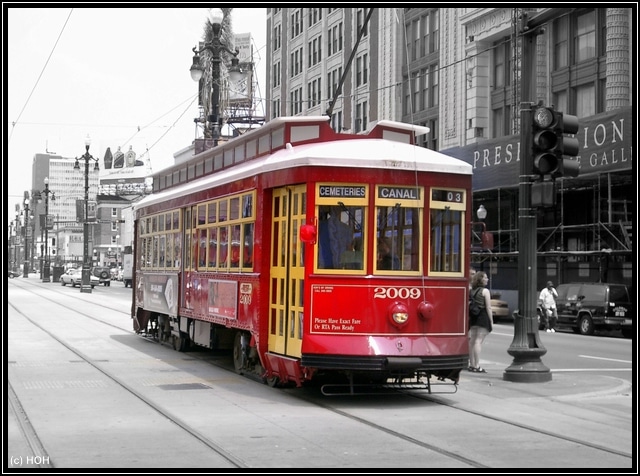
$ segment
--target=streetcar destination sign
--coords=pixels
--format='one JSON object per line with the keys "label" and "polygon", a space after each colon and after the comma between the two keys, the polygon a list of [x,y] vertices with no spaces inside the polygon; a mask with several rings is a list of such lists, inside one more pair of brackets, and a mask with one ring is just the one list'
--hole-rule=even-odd
{"label": "streetcar destination sign", "polygon": [[363,186],[348,186],[326,185],[319,185],[319,196],[324,198],[341,197],[358,197],[356,198],[366,197],[366,188]]}
{"label": "streetcar destination sign", "polygon": [[416,200],[420,198],[420,189],[413,187],[378,187],[378,198],[384,198],[405,199]]}

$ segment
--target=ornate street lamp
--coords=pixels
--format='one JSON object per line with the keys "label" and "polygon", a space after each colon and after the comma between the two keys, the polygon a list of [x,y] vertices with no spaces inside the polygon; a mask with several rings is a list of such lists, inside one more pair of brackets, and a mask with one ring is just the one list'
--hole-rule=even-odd
{"label": "ornate street lamp", "polygon": [[[89,196],[89,161],[95,161],[94,170],[99,170],[98,159],[94,158],[89,152],[91,141],[87,134],[85,141],[85,153],[81,157],[84,161],[84,209],[83,232],[83,259],[81,285],[81,293],[92,293],[90,281],[91,271],[91,265],[89,251],[89,224],[88,220]],[[74,169],[80,170],[79,159],[76,157]]]}
{"label": "ornate street lamp", "polygon": [[483,204],[480,204],[480,205],[476,212],[477,214],[478,219],[482,220],[486,219],[487,215],[487,211]]}
{"label": "ornate street lamp", "polygon": [[17,258],[16,254],[17,242],[16,244],[17,238],[17,234],[18,220],[16,215],[16,220],[12,220],[10,223],[10,234],[9,232],[10,240],[10,251],[9,249],[10,257],[10,268],[11,272],[16,272],[16,266]]}
{"label": "ornate street lamp", "polygon": [[29,230],[30,232],[29,223],[30,215],[29,198],[24,198],[24,236],[25,234],[24,253],[23,277],[27,279],[30,270],[29,247]]}
{"label": "ornate street lamp", "polygon": [[20,204],[16,204],[15,207],[16,213],[14,223],[14,243],[13,266],[12,270],[18,275],[19,249],[19,244],[20,238],[19,240],[20,218]]}
{"label": "ornate street lamp", "polygon": [[49,209],[49,196],[51,193],[51,201],[55,200],[55,193],[49,190],[49,180],[46,176],[44,180],[45,188],[41,193],[41,196],[44,195],[45,205],[44,232],[44,262],[42,278],[42,282],[50,282],[50,261],[48,241],[48,228],[49,219],[48,221]]}
{"label": "ornate street lamp", "polygon": [[222,120],[219,109],[220,95],[220,84],[221,52],[225,51],[233,56],[229,70],[230,79],[233,84],[237,84],[242,76],[238,58],[239,50],[232,51],[225,45],[221,41],[221,36],[223,16],[219,9],[210,9],[210,16],[208,20],[213,34],[211,42],[206,42],[203,47],[198,50],[196,46],[192,50],[194,53],[192,65],[190,69],[192,79],[198,83],[202,78],[204,73],[204,68],[201,54],[206,51],[211,55],[211,81],[212,85],[211,106],[208,117],[209,126],[214,147],[218,145]]}

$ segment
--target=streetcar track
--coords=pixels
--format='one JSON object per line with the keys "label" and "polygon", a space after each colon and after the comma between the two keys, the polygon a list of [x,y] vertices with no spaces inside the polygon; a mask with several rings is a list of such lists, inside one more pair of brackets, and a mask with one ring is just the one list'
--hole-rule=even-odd
{"label": "streetcar track", "polygon": [[[609,448],[583,440],[518,422],[480,412],[471,408],[462,407],[457,403],[449,403],[439,398],[438,394],[428,394],[407,390],[397,390],[393,393],[429,402],[499,423],[522,429],[538,435],[543,435],[573,444],[578,445],[625,458],[634,458],[629,453]],[[437,446],[360,417],[321,401],[314,396],[308,396],[298,388],[294,389],[280,388],[284,392],[308,403],[404,441],[439,454],[475,468],[485,468],[489,467],[455,452]],[[189,425],[165,411],[107,371],[101,368],[90,359],[61,341],[22,313],[13,305],[11,306],[33,324],[45,332],[68,349],[149,406],[239,468],[249,467],[244,461],[231,454],[196,431],[190,429]],[[190,358],[199,360],[217,368],[237,375],[232,366],[211,358],[210,354],[199,354],[195,352],[189,352]],[[41,297],[100,323],[134,334],[132,330],[124,328],[80,312],[39,293],[33,292]],[[117,309],[97,303],[91,302],[91,304],[126,315],[127,313]],[[140,335],[138,336],[151,342],[158,343],[155,339]]]}
{"label": "streetcar track", "polygon": [[51,461],[51,457],[43,457],[49,454],[38,436],[25,411],[9,379],[7,379],[8,401],[10,407],[17,420],[20,431],[24,437],[30,450],[33,455],[42,455],[36,461],[35,457],[33,462],[37,461],[36,465],[41,468],[54,468],[55,466]]}
{"label": "streetcar track", "polygon": [[[243,460],[209,439],[180,419],[164,409],[140,393],[107,370],[96,364],[96,361],[90,358],[83,353],[63,341],[26,315],[12,303],[12,308],[33,325],[48,335],[57,342],[101,373],[164,417],[212,450],[237,468],[245,468],[249,467]],[[32,426],[28,424],[25,428],[25,434],[34,454],[46,454],[42,449],[36,434]],[[72,310],[81,316],[88,317],[100,323],[116,327],[112,324],[92,317],[62,304],[55,302],[61,307]],[[16,415],[24,415],[24,419],[28,421],[28,416],[22,407],[16,394],[15,403]],[[33,293],[44,299],[54,302],[53,300],[37,293]]]}

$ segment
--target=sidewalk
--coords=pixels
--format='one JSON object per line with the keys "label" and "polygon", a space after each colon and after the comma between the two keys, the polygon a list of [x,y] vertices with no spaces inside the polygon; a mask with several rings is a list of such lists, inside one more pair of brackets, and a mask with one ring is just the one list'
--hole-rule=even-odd
{"label": "sidewalk", "polygon": [[614,452],[634,455],[633,408],[633,397],[632,382],[619,378],[576,372],[552,372],[552,381],[541,383],[519,383],[503,380],[504,369],[482,363],[488,373],[482,374],[463,371],[457,394],[447,396],[448,403],[462,409],[498,419],[514,421],[520,426],[578,441],[598,445]]}

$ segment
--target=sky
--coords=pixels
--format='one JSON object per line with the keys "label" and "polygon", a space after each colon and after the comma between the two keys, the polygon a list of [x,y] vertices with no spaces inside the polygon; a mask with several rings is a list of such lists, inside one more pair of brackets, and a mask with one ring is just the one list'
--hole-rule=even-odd
{"label": "sky", "polygon": [[[31,189],[32,162],[35,154],[48,152],[65,157],[79,157],[85,153],[85,140],[88,134],[91,140],[90,153],[102,162],[107,146],[114,153],[119,145],[125,153],[131,145],[140,160],[150,159],[152,171],[156,172],[172,164],[174,153],[190,145],[198,132],[194,119],[198,116],[197,85],[189,74],[194,48],[203,37],[208,8],[170,8],[157,3],[151,8],[90,8],[25,8],[20,3],[14,8],[3,3],[3,24],[7,26],[3,43],[5,126],[3,145],[8,172],[6,176],[7,224],[15,215],[15,204],[21,204],[24,191]],[[266,8],[235,8],[231,13],[233,33],[251,33],[258,80],[257,98],[265,96],[266,42]],[[257,107],[258,115],[264,115],[264,100]]]}

